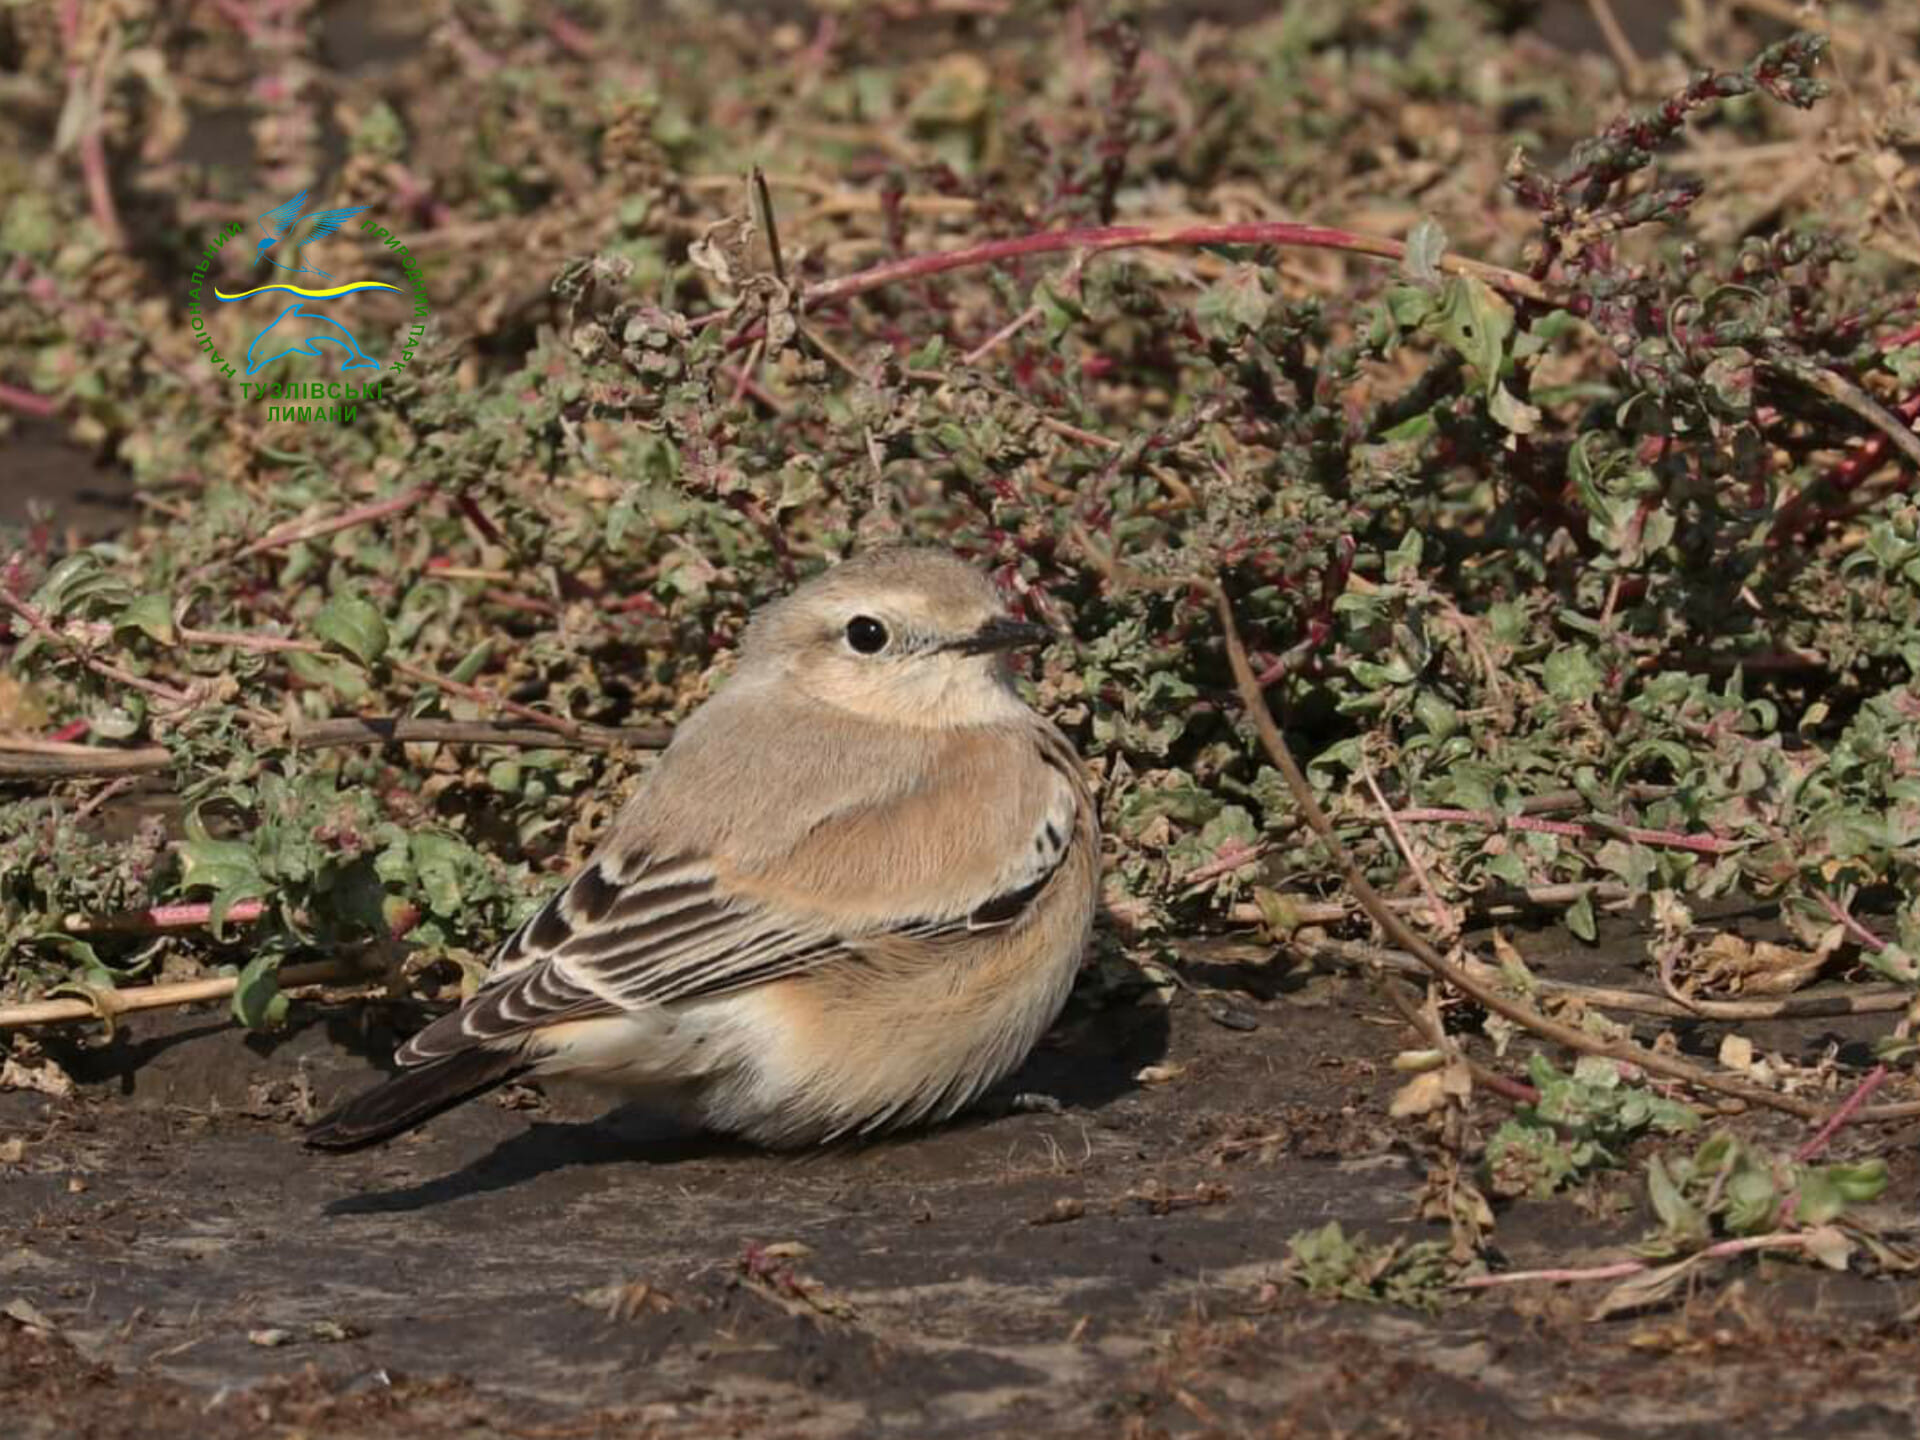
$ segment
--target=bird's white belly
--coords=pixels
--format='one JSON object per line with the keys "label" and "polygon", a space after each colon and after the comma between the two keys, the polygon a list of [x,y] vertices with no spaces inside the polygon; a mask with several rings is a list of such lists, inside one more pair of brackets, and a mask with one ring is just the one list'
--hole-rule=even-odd
{"label": "bird's white belly", "polygon": [[684,1007],[656,1007],[548,1026],[538,1033],[537,1073],[573,1075],[606,1084],[644,1088],[701,1080],[739,1065],[748,1037],[728,998]]}

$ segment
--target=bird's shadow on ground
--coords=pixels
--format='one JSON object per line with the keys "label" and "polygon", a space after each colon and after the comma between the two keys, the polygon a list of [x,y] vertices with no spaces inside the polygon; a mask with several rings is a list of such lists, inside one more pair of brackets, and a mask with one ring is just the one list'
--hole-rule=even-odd
{"label": "bird's shadow on ground", "polygon": [[327,1216],[411,1212],[514,1187],[562,1170],[617,1164],[657,1167],[695,1160],[753,1153],[743,1142],[667,1126],[638,1105],[626,1105],[599,1119],[587,1121],[535,1120],[527,1129],[503,1140],[457,1170],[418,1183],[389,1190],[344,1196],[322,1207]]}
{"label": "bird's shadow on ground", "polygon": [[[656,1168],[700,1160],[773,1156],[739,1140],[687,1130],[639,1103],[628,1103],[592,1121],[537,1120],[454,1171],[402,1188],[344,1196],[322,1207],[328,1217],[412,1212],[522,1185],[563,1170],[619,1164]],[[969,1113],[946,1128],[968,1129],[992,1124],[1030,1106],[1013,1098],[1040,1094],[1071,1110],[1097,1110],[1140,1087],[1134,1074],[1165,1056],[1171,1029],[1165,1007],[1137,1006],[1081,1018],[996,1087]],[[928,1132],[907,1131],[869,1141],[852,1141],[831,1150],[872,1150],[910,1142]]]}

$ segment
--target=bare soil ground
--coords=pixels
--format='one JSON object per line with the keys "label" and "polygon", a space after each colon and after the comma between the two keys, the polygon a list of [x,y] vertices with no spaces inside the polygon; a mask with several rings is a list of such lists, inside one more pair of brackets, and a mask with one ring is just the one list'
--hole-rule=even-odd
{"label": "bare soil ground", "polygon": [[[1634,1436],[1913,1436],[1920,1407],[1920,1287],[1755,1262],[1727,1266],[1669,1310],[1591,1325],[1591,1291],[1516,1289],[1465,1301],[1436,1315],[1313,1300],[1279,1278],[1289,1235],[1337,1217],[1350,1231],[1429,1233],[1409,1220],[1425,1166],[1385,1113],[1403,1032],[1359,981],[1193,968],[1195,980],[1256,987],[1232,1002],[1257,1028],[1229,1028],[1203,1001],[1074,1009],[1021,1074],[967,1122],[883,1144],[794,1158],[662,1131],[646,1117],[577,1092],[518,1093],[458,1110],[391,1148],[341,1158],[302,1150],[296,1120],[376,1076],[410,1015],[363,1003],[299,1004],[284,1037],[244,1036],[218,1008],[127,1021],[112,1042],[48,1041],[80,1084],[66,1097],[0,1090],[0,1431],[11,1437],[442,1436]],[[1622,1179],[1587,1203],[1522,1204],[1500,1217],[1499,1244],[1513,1266],[1588,1264],[1642,1231],[1641,1198]],[[55,525],[110,530],[127,503],[76,446],[36,430],[15,438],[0,520],[21,523],[29,494],[56,497]],[[1538,972],[1560,978],[1638,985],[1639,943],[1613,933],[1595,951],[1519,936]],[[1757,1045],[1803,1056],[1870,1037],[1866,1021],[1744,1027]],[[1895,1141],[1894,1201],[1911,1203],[1918,1127]],[[1786,1138],[1784,1121],[1747,1116],[1749,1132]],[[1053,1096],[1058,1114],[1013,1104],[1020,1093]],[[1134,1079],[1149,1064],[1173,1078],[1153,1085]],[[1577,29],[1581,6],[1548,7]],[[1843,1132],[1835,1159],[1866,1143]]]}
{"label": "bare soil ground", "polygon": [[[1294,976],[1233,996],[1236,1030],[1199,999],[1074,1009],[1024,1071],[971,1121],[882,1144],[792,1158],[663,1131],[647,1117],[571,1090],[473,1104],[386,1150],[333,1158],[301,1149],[294,1117],[373,1077],[405,1016],[368,1004],[302,1004],[285,1038],[247,1038],[216,1012],[135,1021],[110,1045],[65,1049],[74,1095],[0,1094],[0,1132],[26,1142],[5,1175],[0,1257],[0,1401],[15,1435],[970,1435],[1912,1435],[1920,1384],[1913,1288],[1780,1266],[1730,1266],[1674,1310],[1594,1325],[1582,1319],[1593,1294],[1531,1288],[1468,1301],[1437,1316],[1312,1300],[1278,1278],[1289,1235],[1332,1218],[1376,1236],[1404,1226],[1424,1169],[1385,1117],[1401,1033],[1357,980]],[[1631,1208],[1606,1221],[1560,1201],[1503,1215],[1498,1237],[1513,1264],[1582,1264],[1642,1227]],[[1819,1024],[1752,1028],[1756,1042],[1805,1054],[1851,1034]],[[1631,976],[1590,952],[1545,956],[1527,952],[1545,974],[1617,981]],[[1059,1099],[1057,1115],[1012,1103],[1020,1092]],[[1910,1196],[1916,1167],[1906,1158],[1892,1188]],[[1131,1078],[1151,1063],[1176,1076],[1152,1085]]]}

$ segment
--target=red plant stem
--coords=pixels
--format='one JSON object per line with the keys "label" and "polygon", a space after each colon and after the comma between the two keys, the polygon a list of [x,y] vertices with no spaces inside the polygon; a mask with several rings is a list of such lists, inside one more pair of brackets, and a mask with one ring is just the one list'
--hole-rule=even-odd
{"label": "red plant stem", "polygon": [[1869,950],[1877,951],[1885,947],[1886,942],[1856,919],[1842,906],[1825,893],[1816,893],[1815,897],[1834,919],[1838,922],[1861,944]]}
{"label": "red plant stem", "polygon": [[[1654,1268],[1650,1261],[1624,1261],[1598,1267],[1517,1271],[1467,1277],[1457,1282],[1458,1288],[1477,1289],[1537,1281],[1560,1283],[1619,1279],[1646,1272]],[[1734,1238],[1710,1245],[1689,1258],[1727,1258],[1756,1251],[1805,1249],[1809,1238],[1800,1232],[1777,1233]]]}
{"label": "red plant stem", "polygon": [[[1400,241],[1347,230],[1289,222],[1256,222],[1218,225],[1119,225],[1042,232],[885,262],[845,276],[814,283],[804,290],[800,305],[806,310],[898,283],[965,268],[999,264],[1033,255],[1078,251],[1096,253],[1127,248],[1171,248],[1213,245],[1269,245],[1330,249],[1394,260],[1404,259],[1405,247]],[[1479,278],[1497,290],[1542,303],[1554,303],[1554,294],[1543,284],[1517,272],[1447,254],[1440,262],[1442,269]]]}
{"label": "red plant stem", "polygon": [[[212,907],[207,902],[154,907],[148,909],[95,916],[73,915],[66,918],[65,929],[79,933],[116,932],[139,933],[201,927],[211,923]],[[230,922],[246,923],[258,920],[265,913],[266,903],[261,900],[239,900],[229,907],[225,918]]]}
{"label": "red plant stem", "polygon": [[17,574],[19,558],[17,554],[9,563],[0,582],[0,604],[20,617],[31,629],[76,658],[95,673],[152,696],[170,705],[183,707],[192,703],[193,697],[187,692],[129,671],[124,668],[81,651],[75,652],[73,639],[54,627],[47,617],[17,594],[13,587],[13,577]]}
{"label": "red plant stem", "polygon": [[486,707],[497,709],[516,716],[530,723],[569,737],[579,736],[580,728],[578,722],[551,714],[399,660],[388,660],[396,673]]}
{"label": "red plant stem", "polygon": [[1536,1104],[1541,1098],[1539,1090],[1532,1085],[1488,1068],[1484,1068],[1476,1072],[1475,1079],[1498,1095],[1517,1104]]}
{"label": "red plant stem", "polygon": [[[1814,509],[1809,497],[1817,490],[1825,489],[1843,498],[1850,494],[1887,460],[1892,440],[1886,435],[1878,432],[1836,464],[1821,481],[1794,494],[1779,511],[1769,540],[1773,546],[1783,545],[1807,529],[1827,520],[1845,518],[1845,507],[1832,511]],[[1920,392],[1893,406],[1893,413],[1903,420],[1910,422],[1920,417]]]}
{"label": "red plant stem", "polygon": [[58,408],[56,402],[24,389],[0,383],[0,404],[24,414],[40,418],[52,417]]}
{"label": "red plant stem", "polygon": [[503,535],[469,495],[460,494],[455,497],[455,505],[482,533],[487,540],[495,544],[505,543]]}
{"label": "red plant stem", "polygon": [[238,29],[250,43],[259,37],[260,29],[245,0],[213,0],[214,7]]}
{"label": "red plant stem", "polygon": [[1856,1088],[1811,1138],[1796,1151],[1793,1157],[1794,1163],[1805,1163],[1822,1152],[1841,1128],[1853,1118],[1871,1096],[1891,1076],[1887,1065],[1880,1064],[1867,1074]]}
{"label": "red plant stem", "polygon": [[1440,808],[1416,808],[1392,812],[1395,819],[1410,823],[1457,823],[1552,834],[1583,839],[1605,838],[1615,834],[1639,843],[1711,854],[1732,853],[1742,848],[1742,842],[1712,836],[1634,827],[1621,827],[1617,832],[1577,822],[1548,820],[1526,815],[1511,817],[1473,810]]}
{"label": "red plant stem", "polygon": [[551,13],[544,18],[548,35],[560,48],[576,58],[593,59],[599,55],[599,40],[594,33],[576,24],[563,14]]}
{"label": "red plant stem", "polygon": [[1215,858],[1180,878],[1187,885],[1198,885],[1238,870],[1256,861],[1266,853],[1267,847],[1263,844],[1248,846],[1236,841],[1230,841]]}
{"label": "red plant stem", "polygon": [[[93,916],[76,913],[66,916],[63,928],[72,933],[150,933],[207,926],[212,922],[212,905],[208,903],[187,903]],[[266,915],[267,901],[259,899],[235,901],[228,909],[224,920],[235,923],[252,923]],[[398,939],[417,926],[420,917],[417,908],[409,904],[401,907],[389,925],[389,932]]]}
{"label": "red plant stem", "polygon": [[282,528],[244,547],[225,559],[212,561],[196,570],[188,579],[196,579],[223,565],[305,541],[324,537],[355,526],[386,518],[409,510],[433,493],[435,487],[429,483],[423,483],[386,500],[368,504],[323,521],[305,522]]}
{"label": "red plant stem", "polygon": [[90,207],[96,224],[100,229],[109,248],[117,250],[126,249],[126,239],[112,195],[103,139],[96,127],[83,135],[79,143],[82,166],[87,185]]}
{"label": "red plant stem", "polygon": [[59,13],[59,27],[68,61],[66,72],[70,95],[84,87],[88,91],[87,106],[90,118],[77,143],[93,219],[109,249],[125,250],[126,237],[115,207],[101,128],[107,88],[106,53],[95,54],[89,75],[87,64],[78,58],[82,8],[79,0],[64,0]]}
{"label": "red plant stem", "polygon": [[[1793,1156],[1795,1163],[1804,1163],[1823,1151],[1834,1135],[1860,1111],[1870,1097],[1891,1075],[1886,1064],[1878,1064],[1803,1146]],[[1876,952],[1887,943],[1852,916],[1848,910],[1826,894],[1820,892],[1816,897],[1829,914],[1865,947]]]}

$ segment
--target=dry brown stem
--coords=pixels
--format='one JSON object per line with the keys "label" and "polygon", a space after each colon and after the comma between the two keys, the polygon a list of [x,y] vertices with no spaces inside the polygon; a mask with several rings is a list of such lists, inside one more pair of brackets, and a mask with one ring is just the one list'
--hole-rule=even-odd
{"label": "dry brown stem", "polygon": [[[667,726],[616,728],[580,724],[566,732],[503,721],[459,721],[381,717],[356,717],[296,722],[288,738],[296,751],[364,744],[407,743],[485,744],[521,748],[612,750],[623,746],[638,749],[663,749],[673,734]],[[164,772],[173,762],[169,751],[159,745],[120,750],[44,742],[30,750],[16,748],[18,742],[0,743],[0,779],[52,780]]]}
{"label": "dry brown stem", "polygon": [[[92,990],[87,998],[58,998],[0,1007],[0,1030],[40,1025],[115,1018],[128,1013],[221,999],[232,996],[238,984],[238,976],[224,976],[111,990]],[[356,961],[325,961],[281,966],[276,976],[281,989],[367,979],[369,973]]]}

